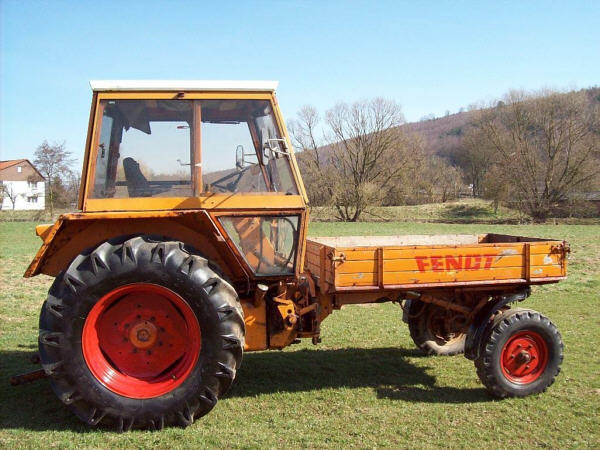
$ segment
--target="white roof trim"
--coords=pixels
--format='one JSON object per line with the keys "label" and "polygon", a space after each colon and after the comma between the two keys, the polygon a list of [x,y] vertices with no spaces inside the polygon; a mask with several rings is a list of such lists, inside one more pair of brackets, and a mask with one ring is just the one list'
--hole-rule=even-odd
{"label": "white roof trim", "polygon": [[263,91],[274,92],[278,85],[278,81],[252,81],[230,80],[93,80],[89,82],[93,91]]}

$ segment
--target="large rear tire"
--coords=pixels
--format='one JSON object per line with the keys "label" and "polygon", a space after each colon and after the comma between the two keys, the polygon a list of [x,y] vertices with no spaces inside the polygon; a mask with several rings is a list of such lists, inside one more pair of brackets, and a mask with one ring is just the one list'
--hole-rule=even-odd
{"label": "large rear tire", "polygon": [[155,240],[144,236],[121,241],[109,241],[76,257],[67,270],[57,277],[50,290],[41,312],[39,343],[41,362],[58,397],[73,410],[79,418],[90,425],[105,424],[122,431],[134,428],[160,428],[171,425],[188,426],[197,418],[208,413],[231,384],[241,363],[245,333],[242,309],[235,291],[206,260],[179,242]]}
{"label": "large rear tire", "polygon": [[456,313],[438,306],[417,301],[412,301],[408,313],[408,324],[411,337],[416,346],[423,352],[428,355],[445,356],[453,356],[464,352],[466,333],[456,329],[456,326],[461,324],[452,325],[456,320]]}
{"label": "large rear tire", "polygon": [[497,397],[520,397],[543,392],[554,382],[563,359],[563,345],[561,337],[555,325],[547,318],[536,311],[524,309],[512,309],[503,312],[492,321],[482,342],[479,357],[474,361],[478,376],[490,393]]}

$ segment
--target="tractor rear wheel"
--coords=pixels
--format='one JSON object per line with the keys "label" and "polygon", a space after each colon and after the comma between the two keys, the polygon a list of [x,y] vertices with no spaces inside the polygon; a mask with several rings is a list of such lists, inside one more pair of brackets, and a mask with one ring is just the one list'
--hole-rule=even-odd
{"label": "tractor rear wheel", "polygon": [[510,309],[500,314],[492,321],[482,342],[479,356],[475,361],[478,376],[491,394],[498,397],[520,397],[543,392],[553,383],[560,370],[563,357],[563,344],[556,326],[547,318],[536,311],[524,309]]}
{"label": "tractor rear wheel", "polygon": [[41,312],[39,342],[41,362],[58,397],[73,409],[77,416],[89,425],[106,424],[122,431],[134,428],[159,428],[175,424],[186,426],[212,409],[221,395],[229,388],[241,363],[244,341],[244,324],[242,311],[236,292],[207,261],[179,242],[157,240],[144,236],[121,241],[110,241],[79,255],[54,282]]}
{"label": "tractor rear wheel", "polygon": [[447,356],[456,355],[464,352],[464,348],[466,335],[462,330],[465,324],[461,316],[454,312],[432,304],[425,303],[418,301],[412,301],[408,313],[408,324],[411,337],[418,348],[428,355]]}

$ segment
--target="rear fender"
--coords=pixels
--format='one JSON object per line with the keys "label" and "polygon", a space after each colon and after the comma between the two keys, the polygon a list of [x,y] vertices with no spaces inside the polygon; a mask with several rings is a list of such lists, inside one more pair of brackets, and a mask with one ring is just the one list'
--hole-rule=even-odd
{"label": "rear fender", "polygon": [[465,350],[464,354],[467,359],[475,360],[479,356],[481,343],[487,329],[493,316],[503,307],[513,302],[525,300],[531,294],[531,289],[528,285],[527,287],[517,291],[496,297],[478,312],[470,326],[465,343]]}
{"label": "rear fender", "polygon": [[208,214],[204,211],[152,213],[137,214],[133,213],[115,213],[107,214],[79,213],[62,215],[53,226],[40,226],[35,230],[44,242],[23,276],[30,277],[40,274],[56,276],[67,267],[76,256],[88,248],[94,247],[107,240],[122,236],[131,236],[144,234],[153,235],[160,235],[166,238],[183,242],[196,249],[220,267],[231,281],[248,281],[248,276],[244,268],[217,229]]}

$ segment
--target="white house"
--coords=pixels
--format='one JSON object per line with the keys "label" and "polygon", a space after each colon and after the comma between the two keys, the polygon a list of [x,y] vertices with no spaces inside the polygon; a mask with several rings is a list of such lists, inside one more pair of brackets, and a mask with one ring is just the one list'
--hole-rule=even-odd
{"label": "white house", "polygon": [[36,168],[26,159],[17,159],[19,160],[0,161],[0,198],[2,201],[1,206],[1,210],[41,210],[45,209],[45,182],[44,178]]}

